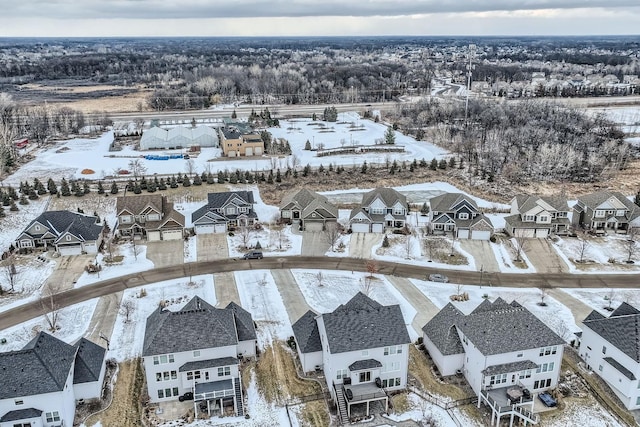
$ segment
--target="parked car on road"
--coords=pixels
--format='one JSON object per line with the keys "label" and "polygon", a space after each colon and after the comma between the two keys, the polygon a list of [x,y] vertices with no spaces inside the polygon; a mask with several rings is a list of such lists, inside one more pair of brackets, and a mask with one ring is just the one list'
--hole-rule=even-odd
{"label": "parked car on road", "polygon": [[260,251],[250,251],[252,252],[245,253],[243,257],[245,259],[262,259],[263,257],[263,253]]}
{"label": "parked car on road", "polygon": [[543,392],[538,395],[539,398],[545,406],[549,407],[553,407],[557,406],[557,402],[555,398],[552,397],[549,393]]}
{"label": "parked car on road", "polygon": [[430,281],[437,282],[447,283],[449,282],[449,278],[447,276],[440,274],[431,274],[428,276],[428,280]]}

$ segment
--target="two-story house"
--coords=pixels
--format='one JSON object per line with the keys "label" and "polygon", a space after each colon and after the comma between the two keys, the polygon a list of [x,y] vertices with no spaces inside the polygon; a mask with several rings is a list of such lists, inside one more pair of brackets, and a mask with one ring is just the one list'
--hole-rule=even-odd
{"label": "two-story house", "polygon": [[567,201],[564,197],[556,196],[545,196],[545,197],[522,195],[518,195],[511,200],[511,215],[505,218],[505,231],[512,236],[536,238],[545,238],[551,234],[564,235],[568,233],[570,224],[569,209]]}
{"label": "two-story house", "polygon": [[226,126],[219,129],[220,139],[220,144],[224,156],[228,157],[251,156],[261,156],[264,152],[264,143],[260,135],[253,133],[247,133],[241,132],[238,128]]}
{"label": "two-story house", "polygon": [[68,211],[49,211],[41,214],[28,225],[16,240],[16,247],[20,249],[27,249],[42,248],[46,250],[52,249],[63,255],[96,254],[100,248],[103,240],[104,225],[95,217]]}
{"label": "two-story house", "polygon": [[477,204],[473,198],[461,193],[445,193],[430,199],[429,225],[429,230],[434,234],[442,234],[451,233],[460,239],[489,240],[494,230],[493,226],[489,218],[479,211]]}
{"label": "two-story house", "polygon": [[75,413],[76,401],[100,398],[105,371],[104,357],[105,349],[83,338],[74,345],[70,345],[42,331],[37,336],[20,350],[0,353],[0,427],[52,427],[73,425]]}
{"label": "two-story house", "polygon": [[254,323],[250,314],[235,303],[230,303],[225,309],[217,309],[198,297],[194,297],[179,311],[173,312],[160,307],[147,318],[142,355],[146,376],[148,393],[151,402],[194,399],[194,407],[197,414],[202,404],[206,405],[208,415],[223,413],[225,406],[232,406],[235,414],[239,416],[244,414],[239,362],[243,358],[251,358],[256,356],[256,333]]}
{"label": "two-story house", "polygon": [[573,208],[573,225],[597,232],[602,232],[611,231],[619,233],[627,233],[630,228],[636,227],[640,226],[640,208],[620,192],[612,191],[600,191],[579,197],[576,204]]}
{"label": "two-story house", "polygon": [[589,368],[604,380],[623,403],[628,410],[635,410],[640,408],[640,311],[624,302],[607,317],[594,310],[583,321],[583,331],[580,339],[579,354]]}
{"label": "two-story house", "polygon": [[337,207],[330,203],[326,197],[319,194],[303,188],[285,196],[280,206],[281,219],[293,223],[299,223],[300,230],[309,231],[323,231],[328,223],[337,224],[338,212]]}
{"label": "two-story house", "polygon": [[508,303],[498,297],[493,303],[486,299],[466,316],[450,302],[423,327],[423,342],[439,371],[444,376],[462,373],[478,398],[478,402],[486,405],[492,410],[492,423],[495,416],[499,422],[501,416],[512,416],[530,422],[537,422],[538,418],[533,412],[533,394],[555,387],[558,382],[565,341],[529,311],[516,302]]}
{"label": "two-story house", "polygon": [[362,200],[360,207],[353,209],[350,215],[350,224],[352,232],[372,232],[381,233],[388,229],[400,229],[405,226],[408,207],[406,196],[401,194],[393,188],[377,188],[364,194]]}
{"label": "two-story house", "polygon": [[252,226],[259,220],[254,209],[254,196],[252,191],[232,191],[228,192],[208,193],[208,203],[192,213],[192,221],[196,234],[224,233],[231,228],[239,226]]}
{"label": "two-story house", "polygon": [[151,195],[144,195],[122,196],[117,198],[116,208],[117,214],[117,231],[120,236],[131,238],[145,238],[149,241],[176,240],[183,238],[185,221],[184,216],[173,208],[173,203],[169,202],[166,196],[153,194]]}
{"label": "two-story house", "polygon": [[387,391],[398,390],[406,387],[408,367],[408,352],[411,341],[399,305],[383,306],[360,292],[349,301],[336,308],[333,312],[317,315],[310,310],[292,325],[301,362],[305,371],[311,371],[322,367],[328,388],[337,405],[343,422],[349,420],[352,405],[366,405],[366,412],[368,416],[371,402],[381,401],[388,405]]}

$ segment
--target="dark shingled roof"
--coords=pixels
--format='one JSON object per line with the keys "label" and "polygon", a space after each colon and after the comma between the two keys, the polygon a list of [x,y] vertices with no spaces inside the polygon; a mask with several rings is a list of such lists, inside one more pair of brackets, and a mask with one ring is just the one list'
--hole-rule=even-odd
{"label": "dark shingled roof", "polygon": [[376,197],[380,197],[388,208],[394,205],[399,201],[402,205],[407,206],[407,201],[405,196],[392,188],[379,187],[363,195],[361,206],[365,207],[370,205],[374,201]]}
{"label": "dark shingled roof", "polygon": [[[464,317],[463,313],[449,302],[445,307],[436,314],[422,329],[425,334],[433,343],[443,355],[451,355],[464,353],[464,349],[460,341],[458,333],[455,327],[456,322]],[[482,307],[487,300],[478,306],[478,308]]]}
{"label": "dark shingled roof", "polygon": [[81,241],[90,241],[97,240],[102,232],[103,228],[103,224],[96,224],[97,217],[66,211],[48,211],[43,213],[30,223],[25,229],[26,232],[36,221],[46,227],[55,235],[57,239],[64,235],[67,232],[76,237]]}
{"label": "dark shingled roof", "polygon": [[299,319],[292,326],[294,334],[298,347],[302,353],[309,353],[322,351],[322,347],[316,319],[317,315],[312,311],[309,310]]}
{"label": "dark shingled roof", "polygon": [[186,363],[179,368],[179,372],[186,372],[208,368],[225,366],[236,365],[238,364],[238,359],[231,357],[223,357],[225,358],[220,358],[203,360],[190,362]]}
{"label": "dark shingled roof", "polygon": [[5,414],[0,418],[0,422],[8,422],[24,420],[35,418],[39,418],[43,412],[41,410],[33,408],[27,408],[23,409],[10,411]]}
{"label": "dark shingled roof", "polygon": [[347,303],[338,307],[331,313],[323,314],[322,318],[324,323],[329,349],[332,354],[411,343],[402,313],[399,305],[383,306],[360,292]]}
{"label": "dark shingled roof", "polygon": [[338,210],[337,207],[330,203],[326,197],[317,193],[311,191],[305,188],[286,195],[280,205],[281,210],[285,208],[288,204],[293,203],[301,210],[302,216],[304,218],[314,211],[320,209],[325,211],[330,214],[331,217],[337,218],[338,214]]}
{"label": "dark shingled roof", "polygon": [[180,311],[173,312],[159,308],[147,318],[142,356],[156,355],[233,345],[237,345],[239,340],[248,340],[255,339],[255,328],[250,314],[235,304],[230,304],[224,309],[215,308],[197,296],[189,301]]}
{"label": "dark shingled roof", "polygon": [[36,337],[25,346],[22,350],[0,353],[0,400],[55,392],[63,390],[66,381],[75,359],[76,348],[44,332],[40,332]]}
{"label": "dark shingled roof", "polygon": [[640,363],[640,314],[630,305],[624,303],[609,317],[605,317],[594,310],[583,320],[583,325],[590,329],[635,361]]}
{"label": "dark shingled roof", "polygon": [[350,371],[357,371],[367,369],[371,369],[378,368],[382,367],[382,363],[374,359],[367,359],[363,360],[360,360],[353,363],[348,367]]}
{"label": "dark shingled roof", "polygon": [[522,370],[533,369],[537,368],[538,365],[532,361],[528,360],[524,360],[515,362],[489,366],[482,371],[483,374],[489,376],[522,371]]}
{"label": "dark shingled roof", "polygon": [[476,201],[471,197],[461,193],[444,193],[430,199],[430,205],[432,211],[443,212],[452,211],[453,207],[463,202],[468,202],[477,213],[478,207]]}
{"label": "dark shingled roof", "polygon": [[78,349],[75,360],[74,378],[73,383],[77,384],[98,381],[104,362],[106,350],[102,347],[82,337],[74,346]]}
{"label": "dark shingled roof", "polygon": [[634,374],[617,361],[611,357],[605,357],[604,360],[616,369],[622,374],[626,377],[631,380],[636,380],[636,378]]}

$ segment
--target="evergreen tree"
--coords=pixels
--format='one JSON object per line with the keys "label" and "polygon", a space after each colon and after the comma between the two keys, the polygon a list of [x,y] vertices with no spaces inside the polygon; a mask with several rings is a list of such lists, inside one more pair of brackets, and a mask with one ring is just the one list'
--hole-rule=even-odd
{"label": "evergreen tree", "polygon": [[317,114],[314,112],[312,115],[312,121],[316,121],[317,119]]}
{"label": "evergreen tree", "polygon": [[269,173],[267,180],[267,184],[273,184],[274,182],[273,172],[272,169]]}
{"label": "evergreen tree", "polygon": [[392,127],[388,127],[384,135],[385,143],[391,145],[395,144],[395,133],[393,128]]}
{"label": "evergreen tree", "polygon": [[229,177],[229,183],[232,184],[237,184],[238,182],[237,175],[235,173],[231,173]]}
{"label": "evergreen tree", "polygon": [[640,206],[640,191],[639,189],[635,196],[634,201],[635,204],[639,206]]}
{"label": "evergreen tree", "polygon": [[277,169],[276,173],[276,177],[275,180],[277,183],[281,183],[282,181],[280,169]]}
{"label": "evergreen tree", "polygon": [[181,184],[185,181],[184,180],[183,176],[181,172],[179,172],[177,178],[177,183]]}
{"label": "evergreen tree", "polygon": [[178,188],[178,183],[176,177],[172,175],[170,182],[170,188],[174,188],[172,189]]}
{"label": "evergreen tree", "polygon": [[114,181],[112,181],[110,192],[112,194],[118,194],[119,190],[117,183]]}
{"label": "evergreen tree", "polygon": [[202,184],[202,180],[201,178],[197,173],[194,177],[193,181],[193,185],[196,186],[201,186]]}
{"label": "evergreen tree", "polygon": [[423,216],[426,216],[429,212],[429,208],[426,202],[424,202],[420,211]]}
{"label": "evergreen tree", "polygon": [[430,169],[434,171],[437,169],[438,165],[438,163],[436,159],[434,157],[431,161],[430,165]]}
{"label": "evergreen tree", "polygon": [[47,190],[41,181],[40,181],[36,178],[34,178],[34,184],[33,188],[34,188],[38,195],[43,195],[47,193]]}
{"label": "evergreen tree", "polygon": [[97,188],[97,193],[101,195],[104,194],[105,191],[103,186],[102,181],[98,181]]}
{"label": "evergreen tree", "polygon": [[367,172],[367,164],[366,159],[363,163],[362,167],[361,168],[361,173],[364,174]]}
{"label": "evergreen tree", "polygon": [[235,109],[234,109],[231,116],[232,119],[236,119],[237,117],[237,113]]}
{"label": "evergreen tree", "polygon": [[427,163],[425,159],[424,158],[422,159],[421,160],[419,164],[421,168],[423,168],[427,167]]}
{"label": "evergreen tree", "polygon": [[49,178],[47,182],[47,189],[51,195],[55,195],[58,192],[57,187],[53,179],[51,178]]}
{"label": "evergreen tree", "polygon": [[62,196],[69,196],[71,195],[71,191],[68,183],[64,177],[61,182],[61,187],[60,192]]}
{"label": "evergreen tree", "polygon": [[449,161],[449,165],[448,163],[449,168],[455,168],[456,164],[455,158],[453,157],[451,157]]}
{"label": "evergreen tree", "polygon": [[309,164],[307,164],[303,169],[302,175],[304,176],[302,177],[307,177],[309,174],[311,170],[311,168]]}
{"label": "evergreen tree", "polygon": [[190,187],[191,185],[191,181],[189,177],[185,174],[182,185],[184,186],[182,187]]}
{"label": "evergreen tree", "polygon": [[304,150],[308,150],[307,151],[311,150],[311,144],[309,140],[306,140],[304,148]]}
{"label": "evergreen tree", "polygon": [[439,161],[438,166],[439,169],[446,170],[447,166],[447,162],[444,158]]}
{"label": "evergreen tree", "polygon": [[389,243],[387,235],[385,234],[382,244],[382,247],[387,248],[390,246],[390,243]]}
{"label": "evergreen tree", "polygon": [[298,177],[298,173],[297,169],[294,169],[293,174],[294,179],[297,179]]}
{"label": "evergreen tree", "polygon": [[74,181],[72,185],[72,190],[73,194],[77,197],[81,197],[84,196],[85,193],[84,193],[83,189],[77,181]]}
{"label": "evergreen tree", "polygon": [[15,201],[17,201],[19,197],[15,189],[11,186],[10,185],[7,189],[8,194],[11,199]]}
{"label": "evergreen tree", "polygon": [[215,182],[214,175],[210,172],[207,173],[206,182],[208,184],[214,184]]}
{"label": "evergreen tree", "polygon": [[225,175],[223,171],[218,171],[217,176],[217,182],[220,183],[224,183],[225,181]]}
{"label": "evergreen tree", "polygon": [[255,249],[262,249],[262,247],[259,240],[256,242]]}
{"label": "evergreen tree", "polygon": [[326,107],[324,110],[323,115],[323,119],[326,121],[331,122],[335,122],[337,121],[338,113],[336,107],[332,106],[330,107]]}
{"label": "evergreen tree", "polygon": [[87,181],[83,181],[83,194],[89,194],[90,190],[90,189],[89,185]]}
{"label": "evergreen tree", "polygon": [[25,194],[24,193],[20,196],[19,200],[19,204],[24,205],[30,204]]}
{"label": "evergreen tree", "polygon": [[4,213],[4,209],[1,205],[0,207],[0,218],[2,218],[6,216],[5,211]]}
{"label": "evergreen tree", "polygon": [[28,195],[29,200],[37,200],[39,197],[35,189],[31,188],[31,189]]}
{"label": "evergreen tree", "polygon": [[2,192],[1,194],[2,206],[10,206],[12,200],[10,196],[6,193]]}
{"label": "evergreen tree", "polygon": [[323,173],[325,169],[323,165],[324,164],[320,164],[319,169],[318,167],[318,172],[321,173]]}
{"label": "evergreen tree", "polygon": [[333,163],[330,163],[328,169],[329,172],[333,172],[334,170],[334,168]]}
{"label": "evergreen tree", "polygon": [[14,201],[12,198],[11,203],[9,210],[13,212],[15,212],[19,210],[17,204],[16,206],[15,199]]}
{"label": "evergreen tree", "polygon": [[159,190],[163,191],[167,189],[167,185],[164,177],[162,177],[161,179],[160,177],[158,188]]}
{"label": "evergreen tree", "polygon": [[134,194],[138,195],[142,193],[142,189],[139,183],[137,181],[134,185],[133,190]]}

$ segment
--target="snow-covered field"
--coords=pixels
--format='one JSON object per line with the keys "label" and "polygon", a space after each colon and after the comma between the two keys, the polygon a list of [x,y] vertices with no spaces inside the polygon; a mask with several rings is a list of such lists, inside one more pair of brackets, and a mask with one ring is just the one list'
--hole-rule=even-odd
{"label": "snow-covered field", "polygon": [[30,200],[28,205],[17,205],[20,211],[16,212],[10,212],[8,208],[4,209],[6,216],[0,219],[0,254],[8,249],[15,241],[21,231],[34,219],[39,215],[46,210],[48,202],[48,197],[41,197],[37,200]]}
{"label": "snow-covered field", "polygon": [[[55,268],[57,262],[47,258],[43,261],[35,257],[24,257],[16,265],[16,273],[14,276],[14,288],[13,293],[9,293],[0,300],[0,312],[10,309],[36,299],[40,297],[42,287]],[[5,291],[8,291],[9,286],[9,282],[6,276],[7,271],[3,266],[0,271],[0,280]]]}
{"label": "snow-covered field", "polygon": [[[629,252],[628,245],[628,237],[625,235],[615,235],[611,234],[604,237],[595,237],[589,236],[583,245],[583,241],[577,238],[559,238],[552,244],[556,250],[565,261],[573,273],[586,273],[590,272],[597,273],[637,273],[640,269],[640,265],[632,264],[626,264]],[[634,249],[631,259],[638,264],[640,252]],[[582,257],[585,262],[577,267],[575,261],[579,261]],[[610,260],[616,261],[611,264]]]}
{"label": "snow-covered field", "polygon": [[154,269],[154,263],[146,258],[146,254],[147,246],[139,244],[134,247],[129,241],[125,243],[111,246],[114,257],[118,255],[124,256],[121,263],[108,264],[104,263],[103,258],[109,255],[100,253],[96,255],[96,262],[102,266],[102,270],[97,273],[93,273],[83,272],[77,281],[74,287],[82,287],[96,282],[129,274]]}
{"label": "snow-covered field", "polygon": [[623,301],[635,307],[640,307],[640,292],[634,289],[622,289],[610,288],[608,289],[561,289],[563,291],[604,315],[608,317],[611,313],[610,309],[616,309]]}

